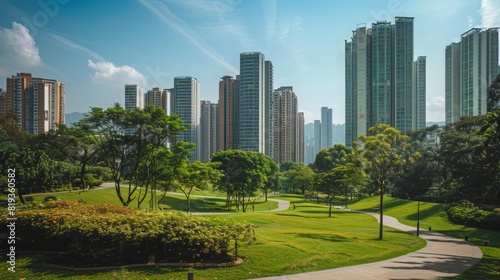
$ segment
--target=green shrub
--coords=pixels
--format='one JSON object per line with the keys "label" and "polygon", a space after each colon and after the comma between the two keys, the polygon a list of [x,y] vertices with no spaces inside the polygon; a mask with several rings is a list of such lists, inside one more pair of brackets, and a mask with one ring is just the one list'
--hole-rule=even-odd
{"label": "green shrub", "polygon": [[[132,263],[144,263],[148,261],[148,256],[154,252],[157,261],[167,261],[172,262],[185,261],[211,261],[226,260],[230,257],[229,252],[234,249],[236,239],[239,244],[251,244],[255,239],[254,225],[248,224],[243,224],[217,218],[208,218],[196,216],[188,216],[183,213],[170,211],[166,213],[137,211],[121,206],[108,204],[92,205],[71,201],[49,201],[31,209],[17,212],[16,237],[22,241],[20,246],[34,250],[70,251],[71,257],[64,257],[64,262],[70,261],[82,266],[109,265]],[[2,217],[2,221],[7,221]]]}
{"label": "green shrub", "polygon": [[500,209],[498,208],[494,209],[494,211],[487,211],[481,210],[468,201],[460,201],[460,202],[447,205],[445,209],[448,216],[451,221],[458,224],[462,224],[467,226],[483,228],[491,229],[500,230]]}
{"label": "green shrub", "polygon": [[46,202],[57,200],[57,199],[56,197],[51,195],[52,196],[48,196],[44,197],[43,201]]}

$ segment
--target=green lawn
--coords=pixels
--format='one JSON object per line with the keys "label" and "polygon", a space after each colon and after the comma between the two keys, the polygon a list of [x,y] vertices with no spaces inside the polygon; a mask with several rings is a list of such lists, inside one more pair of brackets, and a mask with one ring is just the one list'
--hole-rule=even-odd
{"label": "green lawn", "polygon": [[[231,268],[191,269],[164,268],[160,267],[125,268],[102,271],[69,270],[51,267],[45,264],[42,256],[18,252],[16,262],[16,274],[8,274],[6,261],[0,264],[0,279],[55,279],[60,278],[83,279],[186,279],[187,271],[194,271],[197,279],[246,279],[266,276],[298,273],[372,262],[395,257],[425,247],[425,242],[415,236],[389,228],[385,228],[385,237],[383,241],[378,240],[378,225],[375,219],[368,215],[344,211],[334,211],[332,218],[328,217],[328,207],[303,200],[297,196],[282,196],[278,197],[296,203],[296,209],[279,212],[263,212],[231,213],[223,217],[237,221],[246,221],[256,224],[257,242],[253,246],[240,248],[239,254],[244,260],[243,265]],[[98,197],[112,194],[113,189],[88,191],[80,194],[60,194],[55,196],[62,199],[79,197],[89,203]]]}
{"label": "green lawn", "polygon": [[[456,225],[447,220],[447,216],[441,204],[422,202],[420,204],[420,228],[426,230],[430,227],[435,231],[451,236],[462,239],[468,234],[469,241],[480,247],[483,253],[483,258],[480,263],[462,275],[452,279],[500,279],[500,231],[472,228],[461,225]],[[385,197],[384,200],[384,214],[397,218],[401,223],[416,227],[417,223],[417,213],[418,205],[416,201],[411,201]],[[349,206],[353,209],[377,212],[379,205],[379,196],[366,198]],[[489,240],[489,246],[484,246],[483,240]]]}

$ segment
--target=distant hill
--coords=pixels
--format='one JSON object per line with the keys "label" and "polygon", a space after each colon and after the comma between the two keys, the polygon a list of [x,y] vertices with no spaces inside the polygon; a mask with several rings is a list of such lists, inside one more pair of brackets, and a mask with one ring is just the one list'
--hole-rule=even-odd
{"label": "distant hill", "polygon": [[433,125],[444,126],[445,126],[445,122],[443,121],[439,121],[441,122],[426,122],[426,127],[429,127]]}
{"label": "distant hill", "polygon": [[83,117],[85,113],[78,112],[74,112],[65,115],[65,123],[68,127],[71,126],[71,123],[76,122],[83,118]]}

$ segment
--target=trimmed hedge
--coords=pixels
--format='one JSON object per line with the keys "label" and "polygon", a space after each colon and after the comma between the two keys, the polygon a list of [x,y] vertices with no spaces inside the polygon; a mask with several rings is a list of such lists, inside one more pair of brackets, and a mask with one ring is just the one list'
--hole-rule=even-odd
{"label": "trimmed hedge", "polygon": [[453,222],[458,224],[462,224],[467,226],[474,227],[489,229],[500,230],[500,208],[496,208],[492,211],[487,211],[481,210],[468,201],[460,201],[460,202],[447,205],[445,209],[449,219]]}
{"label": "trimmed hedge", "polygon": [[[16,212],[16,246],[29,250],[60,251],[68,252],[71,257],[65,256],[58,260],[70,265],[87,266],[113,265],[150,262],[153,256],[156,262],[208,262],[227,261],[233,259],[229,253],[238,244],[251,244],[255,239],[254,225],[243,223],[243,224],[217,218],[190,216],[180,212],[152,212],[136,211],[126,207],[108,204],[91,205],[70,201],[51,201],[31,209]],[[1,221],[8,221],[4,215]]]}

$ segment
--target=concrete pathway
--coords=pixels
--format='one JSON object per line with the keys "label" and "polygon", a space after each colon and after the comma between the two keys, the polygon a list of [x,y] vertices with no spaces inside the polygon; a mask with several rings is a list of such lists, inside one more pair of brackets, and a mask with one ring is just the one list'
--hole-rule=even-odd
{"label": "concrete pathway", "polygon": [[[381,280],[388,279],[403,279],[407,280],[426,279],[437,279],[454,276],[462,273],[469,269],[479,262],[482,257],[482,253],[479,248],[465,241],[434,232],[427,231],[420,229],[420,237],[427,241],[427,245],[422,249],[412,253],[392,259],[373,263],[320,271],[275,277],[259,278],[260,279],[275,280],[292,279],[296,280],[347,279],[354,279],[358,280],[371,279]],[[384,225],[411,233],[416,234],[416,228],[404,225],[400,223],[394,217],[384,216]],[[371,213],[367,213],[378,219],[379,214]]]}

